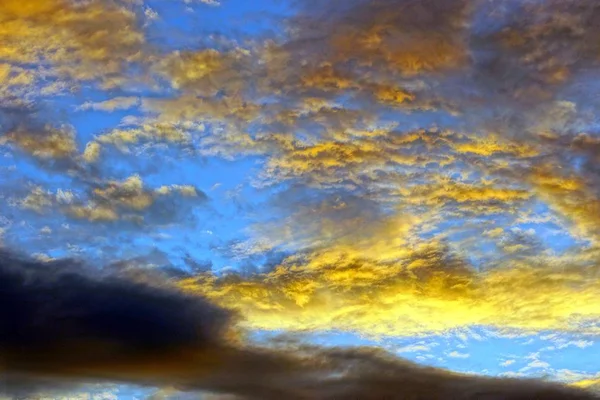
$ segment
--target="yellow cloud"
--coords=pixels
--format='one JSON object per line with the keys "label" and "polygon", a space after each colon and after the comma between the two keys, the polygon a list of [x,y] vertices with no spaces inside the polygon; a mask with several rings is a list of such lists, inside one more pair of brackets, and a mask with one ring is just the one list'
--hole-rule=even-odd
{"label": "yellow cloud", "polygon": [[550,259],[546,266],[522,265],[512,268],[502,268],[483,273],[476,273],[459,260],[448,255],[438,244],[432,243],[404,249],[405,256],[393,261],[378,260],[376,250],[355,252],[350,248],[323,249],[303,258],[291,258],[268,274],[248,279],[229,277],[218,278],[207,275],[181,280],[180,284],[183,289],[204,294],[217,304],[238,310],[243,317],[243,325],[255,329],[304,331],[335,330],[354,331],[368,335],[416,335],[475,325],[532,330],[556,329],[598,333],[598,329],[581,324],[599,318],[600,285],[593,277],[599,266],[587,269],[554,264]]}
{"label": "yellow cloud", "polygon": [[323,90],[342,90],[352,88],[357,88],[357,82],[349,77],[344,77],[340,72],[335,70],[333,66],[329,63],[324,63],[323,65],[308,71],[303,74],[301,79],[303,87],[308,88],[315,88]]}
{"label": "yellow cloud", "polygon": [[534,148],[527,144],[520,144],[503,141],[500,141],[494,138],[482,139],[477,139],[471,138],[467,143],[458,143],[451,145],[458,153],[468,153],[486,157],[501,153],[505,153],[520,157],[533,157],[539,153]]}
{"label": "yellow cloud", "polygon": [[43,191],[43,189],[39,187],[35,187],[21,202],[21,206],[24,208],[36,211],[36,212],[40,213],[44,212],[47,208],[52,206],[53,202],[52,196],[50,193]]}
{"label": "yellow cloud", "polygon": [[96,142],[89,142],[86,146],[83,155],[82,153],[83,160],[89,163],[90,163],[94,162],[98,160],[100,156],[101,146]]}
{"label": "yellow cloud", "polygon": [[0,57],[6,62],[24,65],[29,64],[50,64],[55,74],[79,80],[100,79],[108,86],[114,85],[123,71],[126,63],[139,60],[144,40],[143,34],[138,28],[135,14],[113,1],[93,1],[76,4],[72,2],[60,0],[55,1],[35,0],[24,2],[13,0],[7,0],[0,3]]}
{"label": "yellow cloud", "polygon": [[119,219],[119,216],[116,210],[108,206],[101,206],[94,204],[89,204],[84,206],[76,205],[72,206],[67,209],[67,213],[75,218],[88,220],[92,222],[103,221],[115,221]]}
{"label": "yellow cloud", "polygon": [[142,221],[144,212],[148,210],[156,201],[165,196],[188,198],[200,198],[204,194],[191,185],[166,185],[153,189],[147,188],[139,175],[133,175],[121,181],[106,181],[94,189],[84,198],[71,192],[59,189],[55,192],[44,190],[40,187],[34,187],[28,195],[20,201],[21,208],[32,210],[41,213],[51,210],[55,207],[62,212],[74,218],[87,220],[91,222],[101,222],[123,220]]}
{"label": "yellow cloud", "polygon": [[36,79],[35,73],[22,67],[12,65],[5,63],[0,63],[0,95],[7,98],[12,96],[23,97],[23,89],[33,84]]}
{"label": "yellow cloud", "polygon": [[87,143],[86,147],[82,156],[86,162],[91,163],[98,161],[101,155],[103,146],[110,145],[114,146],[121,151],[125,153],[129,152],[131,147],[144,142],[161,142],[181,144],[189,142],[191,138],[188,131],[193,130],[204,130],[203,125],[196,123],[173,123],[151,122],[144,122],[139,126],[127,129],[115,129],[105,134],[97,136],[93,141]]}
{"label": "yellow cloud", "polygon": [[406,201],[413,203],[422,203],[430,205],[442,205],[451,202],[465,203],[472,202],[500,202],[504,204],[508,204],[514,202],[527,200],[531,197],[531,193],[523,189],[513,189],[482,184],[481,185],[469,184],[451,181],[445,182],[443,181],[432,185],[418,186],[411,188],[401,188],[397,190],[406,197]]}
{"label": "yellow cloud", "polygon": [[9,132],[2,138],[0,138],[0,145],[4,140],[15,144],[20,148],[36,157],[43,158],[66,158],[74,154],[77,150],[74,131],[68,127],[56,128],[49,126],[44,127],[40,129],[26,127],[21,127]]}
{"label": "yellow cloud", "polygon": [[77,107],[77,110],[85,111],[86,110],[106,111],[109,112],[114,111],[120,109],[127,109],[139,105],[140,99],[136,97],[117,97],[112,99],[100,102],[92,103],[94,102],[86,102],[80,106]]}
{"label": "yellow cloud", "polygon": [[165,76],[170,82],[172,87],[185,91],[192,91],[207,96],[213,96],[220,90],[224,88],[236,92],[245,87],[248,82],[243,78],[247,68],[245,60],[249,54],[247,50],[238,48],[227,52],[222,52],[212,49],[197,51],[177,51],[158,61],[154,68],[159,73]]}
{"label": "yellow cloud", "polygon": [[396,141],[390,140],[383,143],[379,141],[381,131],[369,131],[361,138],[361,132],[349,132],[349,137],[339,141],[323,141],[308,145],[296,145],[287,149],[281,149],[281,153],[272,155],[266,164],[264,174],[272,179],[285,179],[300,177],[323,183],[330,181],[338,181],[344,177],[350,179],[356,179],[360,176],[368,175],[371,171],[382,170],[391,165],[403,166],[418,166],[431,162],[440,161],[436,154],[421,157],[401,150],[410,150],[410,144],[405,143],[401,140]]}
{"label": "yellow cloud", "polygon": [[162,195],[166,195],[171,193],[174,191],[179,192],[181,195],[189,197],[194,197],[198,195],[196,188],[190,185],[172,185],[170,186],[162,186],[155,190],[155,193]]}
{"label": "yellow cloud", "polygon": [[374,92],[374,95],[376,99],[383,103],[400,104],[411,101],[415,99],[414,95],[402,89],[389,86],[385,86],[381,85],[383,86],[378,86]]}
{"label": "yellow cloud", "polygon": [[600,203],[592,188],[588,185],[583,177],[575,175],[566,175],[558,169],[550,165],[540,165],[533,170],[528,179],[539,197],[560,215],[572,224],[571,231],[576,235],[596,242],[600,237]]}
{"label": "yellow cloud", "polygon": [[142,210],[148,208],[153,202],[153,198],[151,194],[144,190],[141,178],[137,175],[133,175],[121,182],[111,182],[104,188],[99,188],[94,190],[94,196],[105,201],[105,202],[114,204],[112,206],[119,206],[136,210]]}
{"label": "yellow cloud", "polygon": [[380,68],[410,76],[415,74],[437,71],[464,65],[467,59],[461,32],[460,22],[466,15],[467,8],[463,1],[448,1],[444,2],[432,2],[426,7],[406,2],[395,7],[379,7],[368,2],[363,2],[349,10],[335,10],[342,14],[331,24],[324,28],[332,56],[338,61],[356,60],[359,64]]}
{"label": "yellow cloud", "polygon": [[596,388],[600,389],[600,377],[598,378],[585,379],[572,383],[571,385],[576,387],[583,388]]}
{"label": "yellow cloud", "polygon": [[173,76],[172,83],[175,88],[180,88],[191,82],[197,81],[213,73],[222,69],[223,65],[222,54],[215,50],[210,49],[198,52],[178,53],[174,54],[171,61],[166,63],[170,66],[168,73]]}
{"label": "yellow cloud", "polygon": [[483,232],[488,236],[494,238],[501,236],[504,232],[504,229],[500,227],[499,227]]}

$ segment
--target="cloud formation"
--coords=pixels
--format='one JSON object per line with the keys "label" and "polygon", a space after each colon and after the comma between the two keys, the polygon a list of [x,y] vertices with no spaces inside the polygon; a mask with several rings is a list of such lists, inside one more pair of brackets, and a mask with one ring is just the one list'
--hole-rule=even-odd
{"label": "cloud formation", "polygon": [[139,175],[133,175],[121,181],[100,182],[93,184],[88,195],[84,197],[67,190],[44,191],[39,187],[34,187],[30,193],[21,201],[21,206],[26,209],[33,210],[40,214],[51,212],[58,210],[74,218],[94,222],[107,222],[121,220],[126,220],[142,222],[146,219],[155,223],[165,223],[172,219],[176,219],[177,214],[184,211],[186,202],[201,203],[206,200],[206,195],[191,185],[164,185],[154,189],[146,188]]}
{"label": "cloud formation", "polygon": [[[344,330],[372,336],[416,335],[478,325],[527,331],[555,330],[597,335],[599,330],[600,187],[597,80],[600,6],[591,0],[501,0],[492,2],[457,0],[300,0],[290,5],[291,16],[273,33],[242,39],[205,31],[183,41],[161,30],[169,26],[141,0],[0,1],[0,148],[2,159],[1,215],[16,219],[0,226],[4,238],[44,244],[46,262],[77,247],[55,235],[78,226],[68,238],[101,245],[106,253],[172,239],[166,247],[196,246],[200,229],[195,225],[197,207],[206,203],[206,195],[192,183],[212,181],[213,161],[227,182],[229,167],[239,161],[250,176],[235,188],[240,198],[252,191],[260,199],[233,218],[250,226],[232,228],[222,246],[211,243],[216,265],[268,259],[264,267],[237,274],[196,268],[192,273],[172,273],[176,288],[156,288],[158,278],[142,283],[51,263],[42,267],[8,256],[0,271],[6,278],[4,295],[26,297],[19,315],[0,309],[15,324],[3,332],[7,349],[2,359],[18,390],[19,382],[109,380],[220,392],[252,398],[368,398],[393,397],[409,386],[417,398],[444,398],[453,386],[470,398],[484,398],[487,389],[513,391],[514,398],[529,398],[539,386],[452,376],[441,371],[426,371],[374,352],[297,348],[287,357],[278,350],[249,348],[226,335],[235,328],[301,331]],[[131,299],[131,309],[119,311],[110,296]],[[18,230],[30,222],[38,243]],[[149,226],[166,228],[154,237],[147,236]],[[231,323],[226,310],[234,309],[240,318]],[[223,196],[224,209],[233,205],[231,197]],[[64,103],[73,115],[61,113]]]}
{"label": "cloud formation", "polygon": [[291,256],[269,273],[248,278],[232,275],[218,278],[207,274],[185,279],[180,283],[184,289],[204,294],[214,302],[240,311],[247,319],[243,324],[249,328],[275,330],[310,331],[342,330],[375,336],[405,336],[447,332],[452,329],[480,325],[529,331],[560,330],[597,334],[597,328],[592,324],[600,315],[595,305],[598,300],[597,266],[584,267],[585,261],[575,266],[567,256],[564,260],[540,259],[534,265],[531,260],[513,261],[485,272],[478,272],[457,254],[452,254],[440,243],[422,244],[409,249],[387,247],[377,240],[370,241],[350,236],[347,245],[341,243],[335,248],[326,247],[303,255]]}
{"label": "cloud formation", "polygon": [[[76,2],[66,1],[48,2],[44,0],[33,0],[25,5],[19,1],[9,0],[2,2],[0,9],[2,28],[0,35],[0,57],[6,62],[18,65],[29,65],[47,66],[50,78],[65,78],[77,81],[99,79],[107,88],[119,83],[130,63],[139,61],[144,43],[144,37],[138,25],[137,17],[134,12],[125,7],[127,2],[98,0],[89,2]],[[44,71],[38,67],[37,74],[40,79],[39,72]]]}
{"label": "cloud formation", "polygon": [[284,349],[260,349],[235,345],[235,334],[229,332],[231,315],[198,296],[184,294],[169,286],[160,287],[131,280],[125,276],[107,274],[65,261],[51,264],[41,264],[4,253],[0,265],[2,306],[0,312],[5,323],[0,326],[1,364],[5,384],[2,390],[16,396],[24,395],[49,383],[56,385],[89,381],[115,380],[155,386],[171,386],[181,390],[205,390],[252,399],[290,398],[295,399],[371,398],[424,399],[444,398],[451,394],[456,398],[469,399],[484,398],[523,399],[538,396],[548,399],[594,399],[591,394],[546,383],[461,376],[429,368],[423,368],[374,350],[321,349],[303,346]]}

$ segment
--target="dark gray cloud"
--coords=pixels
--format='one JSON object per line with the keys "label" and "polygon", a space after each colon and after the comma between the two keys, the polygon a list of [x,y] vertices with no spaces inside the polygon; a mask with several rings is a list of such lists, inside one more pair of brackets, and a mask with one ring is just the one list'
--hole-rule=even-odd
{"label": "dark gray cloud", "polygon": [[92,370],[102,366],[94,375],[99,378],[113,366],[143,359],[148,360],[185,347],[205,348],[222,339],[221,335],[228,325],[229,313],[196,296],[189,296],[167,288],[154,287],[132,281],[114,274],[106,275],[89,269],[75,262],[38,263],[21,259],[3,252],[0,257],[0,319],[2,323],[0,331],[0,349],[3,369],[16,375],[50,375],[84,377]]}

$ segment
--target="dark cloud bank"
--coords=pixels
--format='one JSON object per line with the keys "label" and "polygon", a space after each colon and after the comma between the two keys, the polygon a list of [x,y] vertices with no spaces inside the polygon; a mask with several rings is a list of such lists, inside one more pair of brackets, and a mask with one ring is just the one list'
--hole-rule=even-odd
{"label": "dark cloud bank", "polygon": [[292,346],[283,348],[262,349],[245,346],[233,332],[233,316],[227,311],[216,307],[200,297],[182,294],[172,287],[157,286],[151,278],[142,283],[118,273],[92,270],[74,261],[41,263],[24,259],[5,252],[0,255],[0,392],[13,398],[29,398],[36,392],[52,391],[90,382],[121,382],[160,387],[168,386],[185,391],[208,391],[235,395],[245,399],[584,399],[598,398],[583,391],[535,381],[469,377],[431,368],[424,368],[373,349],[351,349]]}

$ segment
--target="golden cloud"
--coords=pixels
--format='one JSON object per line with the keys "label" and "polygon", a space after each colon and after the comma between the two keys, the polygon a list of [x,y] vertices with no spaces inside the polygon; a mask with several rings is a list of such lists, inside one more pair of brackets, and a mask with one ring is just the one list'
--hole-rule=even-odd
{"label": "golden cloud", "polygon": [[586,268],[566,265],[551,259],[531,261],[478,273],[458,258],[448,254],[440,244],[430,243],[395,251],[395,259],[389,260],[374,247],[372,253],[365,249],[354,250],[349,246],[316,251],[300,258],[291,257],[270,273],[252,278],[199,276],[182,280],[179,285],[185,290],[204,294],[213,301],[227,308],[238,310],[244,318],[242,324],[253,329],[302,331],[340,330],[375,336],[385,335],[400,336],[440,333],[453,329],[477,325],[538,331],[549,329],[583,332],[597,334],[597,329],[582,324],[600,318],[599,299],[600,287],[594,277],[598,272],[598,265]]}
{"label": "golden cloud", "polygon": [[214,96],[220,89],[236,92],[248,85],[244,80],[244,74],[248,68],[246,59],[249,54],[248,50],[238,49],[226,52],[222,52],[212,49],[196,51],[176,52],[160,60],[155,67],[158,72],[166,77],[174,88],[186,91],[192,91],[207,96]]}
{"label": "golden cloud", "polygon": [[112,86],[119,81],[128,63],[140,60],[144,37],[137,24],[137,18],[135,14],[115,1],[93,1],[81,3],[60,0],[53,2],[42,0],[33,0],[26,3],[13,0],[6,0],[0,6],[0,57],[8,63],[49,65],[58,76],[65,76],[77,81],[95,79],[100,79],[104,85]]}
{"label": "golden cloud", "polygon": [[58,190],[55,192],[45,191],[40,187],[34,187],[31,191],[20,203],[22,208],[32,210],[41,214],[57,208],[71,217],[92,222],[106,222],[124,220],[143,221],[144,214],[150,212],[151,208],[158,202],[168,199],[174,200],[178,197],[184,199],[201,201],[206,195],[191,185],[164,185],[154,189],[147,188],[139,175],[133,175],[121,181],[106,181],[96,187],[85,197],[77,195],[69,191]]}
{"label": "golden cloud", "polygon": [[77,150],[74,131],[69,127],[63,127],[57,128],[50,126],[45,126],[40,128],[24,126],[10,131],[0,138],[0,143],[5,142],[13,143],[24,151],[38,158],[45,159],[64,159],[73,156]]}
{"label": "golden cloud", "polygon": [[543,200],[560,215],[570,223],[573,234],[597,242],[600,234],[600,203],[592,185],[586,181],[586,176],[574,175],[566,175],[550,165],[542,164],[534,169],[529,178],[539,197]]}

